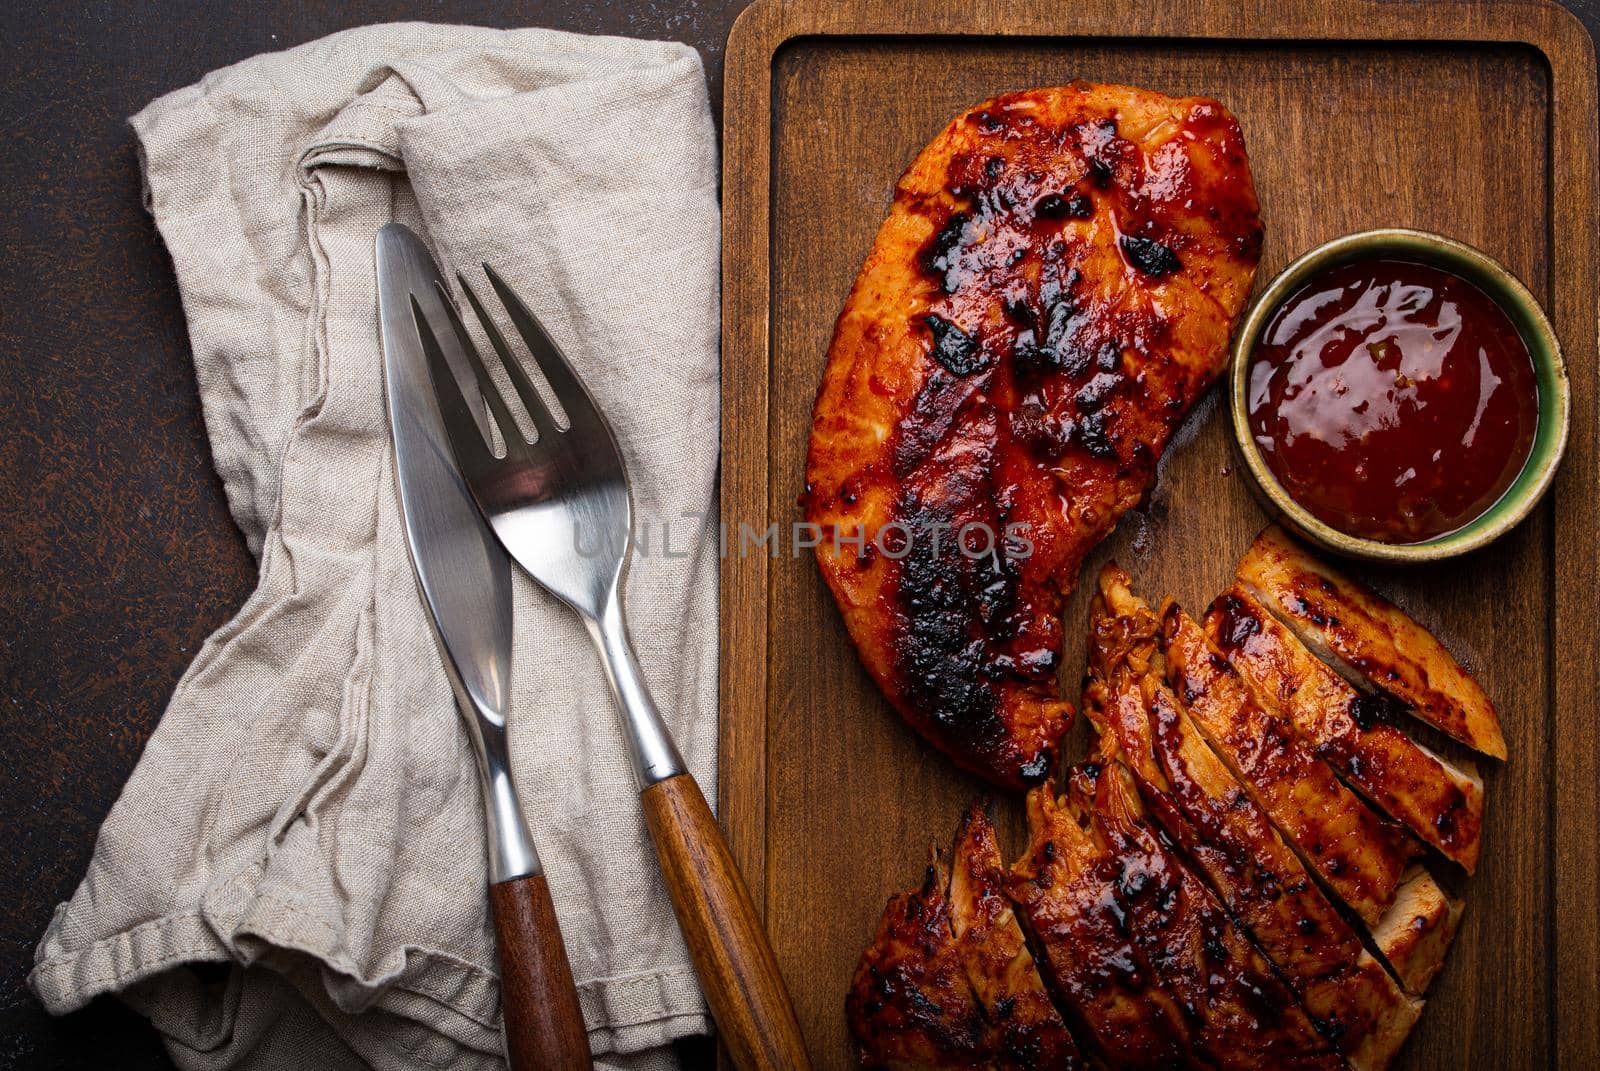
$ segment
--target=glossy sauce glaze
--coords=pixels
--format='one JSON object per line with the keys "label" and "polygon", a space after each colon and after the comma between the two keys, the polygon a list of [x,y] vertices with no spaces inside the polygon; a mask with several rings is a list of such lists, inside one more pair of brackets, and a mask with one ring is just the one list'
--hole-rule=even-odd
{"label": "glossy sauce glaze", "polygon": [[[819,531],[818,562],[869,671],[904,718],[959,765],[1016,791],[1048,779],[1072,710],[1060,694],[1061,604],[1088,552],[1145,496],[1172,432],[1226,364],[1228,336],[1249,292],[1263,234],[1242,134],[1221,103],[1200,98],[1171,98],[1133,88],[1077,83],[996,97],[956,117],[920,154],[896,186],[894,202],[837,321],[813,416],[802,508]],[[1023,533],[999,553],[985,553],[985,534]],[[842,545],[851,532],[868,533],[862,546]],[[877,547],[873,534],[894,535],[892,548]],[[966,528],[974,540],[958,548],[955,536]]]}
{"label": "glossy sauce glaze", "polygon": [[1440,268],[1394,259],[1370,259],[1336,267],[1313,279],[1283,303],[1264,329],[1250,369],[1248,395],[1250,431],[1267,464],[1289,495],[1321,520],[1350,535],[1393,543],[1417,543],[1456,531],[1489,509],[1514,482],[1529,456],[1538,420],[1538,393],[1530,353],[1507,314],[1476,286]]}

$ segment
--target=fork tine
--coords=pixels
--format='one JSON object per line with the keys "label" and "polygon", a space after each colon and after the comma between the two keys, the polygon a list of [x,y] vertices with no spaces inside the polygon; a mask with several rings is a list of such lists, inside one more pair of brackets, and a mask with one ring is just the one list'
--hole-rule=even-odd
{"label": "fork tine", "polygon": [[555,417],[529,378],[521,362],[512,355],[499,328],[483,306],[472,288],[461,274],[457,272],[457,280],[491,344],[505,368],[515,390],[522,402],[542,440],[560,429]]}
{"label": "fork tine", "polygon": [[486,263],[481,267],[549,385],[555,398],[565,411],[570,428],[581,424],[604,427],[609,434],[609,426],[580,378],[534,315],[491,266]]}
{"label": "fork tine", "polygon": [[410,299],[414,321],[420,338],[447,435],[462,461],[479,466],[494,460],[490,445],[472,411],[429,323],[415,296]]}
{"label": "fork tine", "polygon": [[454,302],[441,281],[436,279],[435,284],[442,304],[465,359],[475,378],[499,429],[509,455],[517,443],[526,441],[522,431],[480,355],[457,311]]}

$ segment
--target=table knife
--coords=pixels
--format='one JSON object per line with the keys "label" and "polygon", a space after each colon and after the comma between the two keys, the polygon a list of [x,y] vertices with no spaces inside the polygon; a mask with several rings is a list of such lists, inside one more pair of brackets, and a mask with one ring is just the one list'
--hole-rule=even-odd
{"label": "table knife", "polygon": [[[623,589],[632,548],[632,497],[625,459],[611,425],[581,378],[526,304],[489,265],[482,264],[484,276],[564,415],[559,421],[470,283],[459,272],[455,278],[495,357],[482,354],[441,284],[433,286],[414,310],[445,430],[465,486],[506,552],[531,578],[578,615],[594,643],[616,703],[622,742],[632,762],[642,808],[677,918],[717,1026],[735,1066],[752,1071],[802,1071],[810,1065],[795,1013],[761,917],[698,783],[679,752],[642,672],[626,626]],[[533,428],[531,438],[489,370],[490,359],[499,364]],[[400,224],[389,224],[384,237],[426,255],[420,240]],[[487,410],[500,434],[494,436],[479,417]]]}
{"label": "table knife", "polygon": [[439,314],[438,270],[420,242],[394,242],[389,228],[376,237],[379,312],[387,401],[404,532],[419,591],[476,758],[486,816],[489,888],[499,961],[506,1050],[513,1071],[560,1071],[591,1066],[587,1035],[549,889],[513,783],[507,752],[512,611],[510,562],[478,511],[455,466],[434,395],[415,317]]}

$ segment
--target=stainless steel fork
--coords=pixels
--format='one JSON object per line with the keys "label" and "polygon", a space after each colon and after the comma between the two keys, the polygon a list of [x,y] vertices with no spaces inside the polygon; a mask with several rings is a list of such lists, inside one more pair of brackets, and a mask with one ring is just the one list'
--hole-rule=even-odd
{"label": "stainless steel fork", "polygon": [[[518,296],[486,263],[483,273],[567,419],[557,421],[468,281],[457,273],[458,283],[536,432],[536,442],[527,440],[447,293],[440,294],[449,324],[431,324],[415,302],[413,309],[453,451],[467,486],[506,551],[531,577],[577,612],[595,644],[620,711],[646,818],[676,912],[722,1039],[739,1068],[809,1068],[799,1028],[764,929],[699,786],[689,774],[643,678],[625,626],[622,593],[631,547],[631,496],[623,458],[609,424],[571,365]],[[498,454],[451,369],[470,371],[505,445]]]}

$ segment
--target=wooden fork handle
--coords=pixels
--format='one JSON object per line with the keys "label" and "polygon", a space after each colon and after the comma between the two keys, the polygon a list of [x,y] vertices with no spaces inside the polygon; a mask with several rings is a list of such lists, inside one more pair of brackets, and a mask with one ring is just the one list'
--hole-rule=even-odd
{"label": "wooden fork handle", "polygon": [[642,793],[643,807],[674,907],[722,1040],[740,1071],[806,1071],[810,1066],[795,1015],[765,931],[722,834],[695,779],[686,773],[651,784]]}
{"label": "wooden fork handle", "polygon": [[541,873],[489,885],[501,976],[501,988],[507,1055],[511,1071],[588,1071],[592,1065],[587,1034],[546,879]]}

